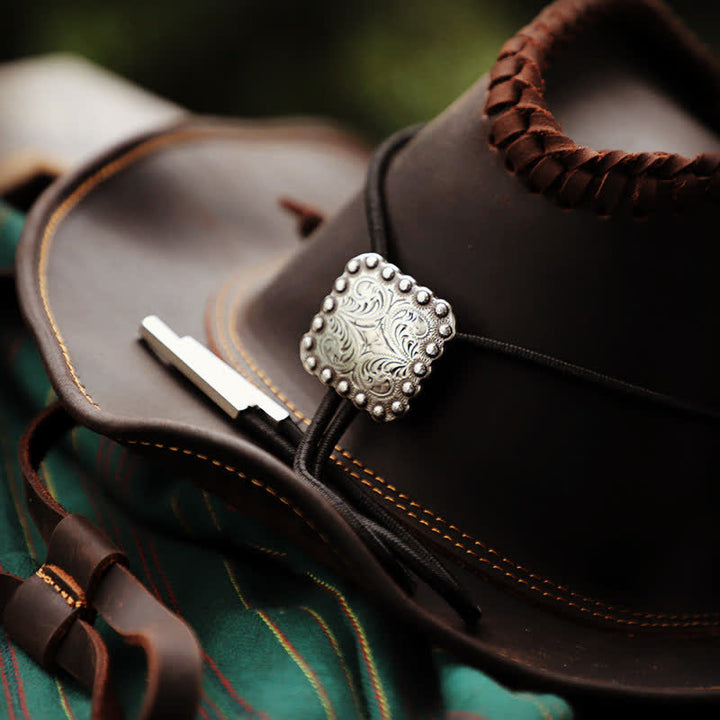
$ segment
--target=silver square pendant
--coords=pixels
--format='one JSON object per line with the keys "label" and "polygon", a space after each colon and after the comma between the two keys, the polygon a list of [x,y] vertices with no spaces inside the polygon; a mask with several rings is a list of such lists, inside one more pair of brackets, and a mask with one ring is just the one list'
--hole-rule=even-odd
{"label": "silver square pendant", "polygon": [[411,398],[418,393],[424,380],[430,375],[433,362],[442,355],[445,344],[454,337],[456,330],[455,318],[449,302],[438,298],[426,287],[418,286],[417,282],[375,253],[364,253],[350,260],[325,299],[300,343],[300,358],[306,370],[366,411],[377,421],[390,421],[407,413]]}

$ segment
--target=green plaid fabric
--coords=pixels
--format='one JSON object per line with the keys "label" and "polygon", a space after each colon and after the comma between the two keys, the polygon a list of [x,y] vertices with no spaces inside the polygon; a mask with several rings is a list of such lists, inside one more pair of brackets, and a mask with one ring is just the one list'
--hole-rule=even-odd
{"label": "green plaid fabric", "polygon": [[[360,593],[243,513],[103,437],[81,428],[44,463],[43,472],[52,493],[68,510],[88,516],[127,552],[134,573],[152,592],[193,626],[204,648],[204,672],[199,716],[206,720],[230,718],[332,720],[350,718],[388,719],[445,718],[455,720],[559,720],[572,717],[568,705],[557,697],[510,692],[480,672],[460,664],[370,605]],[[29,419],[53,398],[49,382],[27,331],[22,326],[10,281],[0,279],[0,364],[0,450],[0,568],[24,577],[30,575],[44,559],[44,547],[26,514],[16,455],[18,438]],[[0,718],[88,718],[89,697],[67,677],[51,677],[10,643],[0,629]],[[108,633],[117,685],[131,715],[140,706],[144,669],[142,656],[137,650],[125,648]],[[22,223],[20,214],[0,205],[0,268],[9,267]]]}

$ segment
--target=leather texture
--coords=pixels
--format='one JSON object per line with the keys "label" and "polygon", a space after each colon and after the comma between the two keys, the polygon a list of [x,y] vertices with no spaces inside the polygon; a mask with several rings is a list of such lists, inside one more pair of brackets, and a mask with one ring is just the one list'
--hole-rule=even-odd
{"label": "leather texture", "polygon": [[144,720],[195,717],[199,701],[202,660],[201,649],[192,631],[182,619],[168,610],[124,566],[128,559],[102,532],[82,516],[67,513],[53,498],[38,474],[38,470],[47,453],[74,424],[62,407],[56,403],[40,414],[28,428],[20,443],[20,461],[30,513],[47,547],[47,561],[25,581],[4,572],[0,573],[0,620],[10,639],[48,670],[63,669],[91,690],[93,695],[91,718],[122,718],[124,714],[113,690],[109,671],[110,661],[104,641],[91,625],[97,614],[129,644],[141,646],[147,658],[146,691],[138,717]]}
{"label": "leather texture", "polygon": [[[450,346],[407,419],[381,427],[361,417],[334,454],[332,472],[346,473],[453,562],[485,610],[477,635],[468,635],[426,587],[411,599],[398,590],[359,540],[317,493],[299,483],[290,469],[255,446],[134,342],[141,317],[156,312],[180,333],[206,337],[215,351],[287,406],[301,422],[313,414],[324,389],[299,366],[296,344],[348,258],[369,248],[361,197],[338,209],[362,183],[364,156],[352,142],[330,130],[265,126],[231,127],[192,123],[178,130],[128,143],[57,183],[34,208],[20,248],[18,276],[22,304],[58,393],[74,415],[90,428],[183,464],[196,481],[233,503],[245,502],[354,577],[390,609],[424,628],[436,641],[508,682],[555,690],[574,699],[586,717],[603,716],[622,702],[689,714],[720,703],[717,679],[718,588],[710,573],[717,550],[716,428],[461,345]],[[491,143],[492,120],[485,115],[490,80],[483,79],[403,150],[390,169],[386,190],[395,239],[390,260],[453,303],[459,329],[509,341],[691,401],[717,404],[717,245],[706,232],[717,220],[717,205],[703,200],[681,215],[662,203],[642,222],[620,203],[603,219],[590,207],[563,211],[552,199],[530,194]],[[720,140],[674,91],[651,53],[641,61],[617,52],[616,43],[599,31],[587,45],[577,42],[565,51],[598,68],[591,84],[563,85],[563,51],[557,50],[546,85],[556,118],[593,116],[584,141],[603,147],[616,136],[617,115],[593,110],[598,94],[611,109],[629,88],[644,87],[643,102],[625,115],[627,136],[643,137],[646,122],[663,153],[717,152]],[[292,223],[274,204],[286,194],[334,216],[303,245],[296,239]],[[674,121],[666,133],[659,108],[670,107]],[[652,16],[676,39],[663,11]],[[657,3],[638,3],[652,15]]]}

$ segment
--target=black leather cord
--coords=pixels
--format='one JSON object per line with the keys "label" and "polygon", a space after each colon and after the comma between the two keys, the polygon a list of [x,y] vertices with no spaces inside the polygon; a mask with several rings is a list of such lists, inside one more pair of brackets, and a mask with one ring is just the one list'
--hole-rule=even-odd
{"label": "black leather cord", "polygon": [[402,588],[409,593],[414,592],[414,584],[409,575],[376,531],[375,524],[367,518],[363,518],[350,504],[346,499],[341,497],[318,479],[309,469],[315,462],[318,441],[322,440],[325,429],[332,419],[343,401],[334,391],[330,390],[325,395],[314,415],[310,424],[297,448],[294,458],[293,469],[298,476],[313,487],[334,507],[359,535],[385,568]]}
{"label": "black leather cord", "polygon": [[481,611],[454,577],[431,552],[378,502],[367,494],[350,478],[343,473],[337,473],[329,480],[325,478],[329,456],[357,413],[356,407],[330,389],[319,405],[305,434],[292,422],[290,427],[278,427],[261,411],[248,410],[239,417],[239,424],[279,458],[292,466],[298,476],[318,491],[342,516],[357,533],[401,588],[409,594],[413,594],[416,587],[415,577],[422,579],[452,606],[469,626],[473,627],[480,618]]}
{"label": "black leather cord", "polygon": [[459,333],[455,337],[479,348],[525,361],[563,375],[575,378],[627,396],[650,402],[672,411],[699,419],[720,421],[720,411],[713,408],[694,404],[675,397],[598,372],[524,347],[482,336]]}
{"label": "black leather cord", "polygon": [[410,594],[414,591],[414,583],[409,571],[425,582],[449,603],[470,627],[474,627],[480,618],[481,610],[456,579],[432,552],[378,502],[367,494],[352,480],[342,472],[332,479],[337,483],[337,488],[330,488],[329,481],[321,482],[318,478],[338,440],[357,413],[353,405],[331,389],[326,394],[300,444],[295,455],[294,470],[299,476],[319,490],[364,540],[370,549],[399,584]]}
{"label": "black leather cord", "polygon": [[331,420],[328,425],[324,435],[320,440],[316,452],[313,473],[318,480],[322,481],[324,470],[327,466],[327,460],[338,442],[350,424],[357,415],[358,411],[352,403],[346,400],[339,406],[335,415]]}
{"label": "black leather cord", "polygon": [[[500,340],[474,334],[456,333],[456,339],[487,351],[528,362],[548,370],[583,381],[626,396],[651,403],[670,411],[690,416],[696,419],[715,421],[720,421],[720,409],[696,404],[587,368],[545,354],[538,351]],[[414,126],[395,133],[380,145],[370,164],[365,188],[366,210],[371,248],[388,260],[392,260],[392,251],[395,241],[387,208],[385,189],[385,177],[395,154],[407,145],[423,127]]]}
{"label": "black leather cord", "polygon": [[386,259],[390,258],[391,252],[390,246],[392,238],[385,199],[385,180],[389,166],[396,153],[401,149],[422,129],[423,125],[415,125],[396,132],[384,141],[374,153],[369,163],[365,187],[365,208],[372,249]]}

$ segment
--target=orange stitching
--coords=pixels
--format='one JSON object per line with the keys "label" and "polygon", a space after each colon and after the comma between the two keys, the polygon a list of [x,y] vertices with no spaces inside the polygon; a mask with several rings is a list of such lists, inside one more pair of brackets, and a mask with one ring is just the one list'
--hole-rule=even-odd
{"label": "orange stitching", "polygon": [[[703,613],[682,613],[678,614],[637,612],[604,603],[595,599],[586,597],[570,589],[535,574],[526,568],[499,554],[496,550],[473,538],[430,511],[423,508],[421,512],[434,516],[433,519],[446,525],[452,530],[481,547],[488,552],[497,556],[501,562],[512,566],[516,569],[527,574],[531,578],[579,599],[614,612],[619,612],[636,617],[649,618],[677,619],[686,618],[717,618],[720,613],[713,612]],[[488,559],[469,549],[452,537],[446,534],[400,504],[393,497],[385,495],[368,481],[356,473],[348,469],[339,461],[335,460],[337,465],[386,500],[390,502],[433,532],[466,552],[476,556],[483,562],[490,563]],[[515,576],[504,572],[509,578]],[[556,597],[545,592],[548,597]],[[411,503],[419,507],[418,503]],[[494,564],[493,568],[499,568]]]}
{"label": "orange stitching", "polygon": [[[242,355],[252,370],[283,404],[285,404],[296,417],[301,421],[307,424],[310,422],[285,394],[277,387],[273,383],[271,379],[256,365],[251,357],[245,353],[241,342],[230,322],[227,325],[232,342],[240,351]],[[234,280],[234,276],[223,284],[217,300],[217,309],[221,308],[224,300],[229,292],[230,288],[235,286]],[[218,332],[218,337],[223,347],[231,358],[233,354],[227,343],[227,338],[223,336],[222,332]],[[216,328],[219,330],[224,327],[224,323],[219,322],[216,317]],[[242,373],[244,377],[252,382],[258,388],[257,384],[253,380]]]}
{"label": "orange stitching", "polygon": [[[95,187],[136,161],[158,149],[192,139],[210,139],[222,135],[235,135],[239,130],[232,127],[202,128],[184,129],[152,138],[134,147],[125,154],[106,164],[85,180],[54,210],[45,228],[41,241],[38,264],[39,288],[42,304],[59,347],[66,366],[75,384],[87,401],[93,406],[99,408],[79,378],[69,356],[69,352],[50,307],[47,289],[47,267],[49,248],[58,226],[67,216]],[[309,138],[313,137],[312,129],[307,128]],[[344,134],[334,131],[341,139]]]}
{"label": "orange stitching", "polygon": [[[44,568],[52,569],[65,580],[65,574],[58,571],[61,569],[50,565],[43,565],[36,571],[35,575],[45,583],[56,591],[70,607],[77,609],[81,609],[87,606],[82,592],[78,587],[76,590],[78,597],[76,598],[64,590],[45,572]],[[68,585],[74,585],[75,583],[68,582]]]}
{"label": "orange stitching", "polygon": [[[336,450],[364,473],[409,502],[409,505],[432,517],[434,521],[444,524],[452,531],[495,556],[503,563],[525,574],[532,579],[577,599],[608,611],[640,618],[669,620],[694,619],[690,623],[643,623],[592,611],[567,598],[547,592],[499,566],[435,527],[374,485],[350,469],[334,453],[330,456],[339,467],[387,501],[430,530],[482,563],[545,597],[551,598],[599,618],[642,627],[673,627],[716,626],[718,621],[701,622],[699,618],[720,618],[720,613],[650,613],[634,611],[590,598],[550,580],[539,576],[479,541],[398,491],[381,477],[368,468],[343,448],[336,446]],[[232,348],[227,344],[226,331],[242,358],[252,371],[256,373],[277,398],[284,402],[297,418],[306,423],[310,422],[299,409],[276,387],[272,381],[257,365],[243,344],[234,326],[230,321],[240,301],[230,302],[230,312],[226,314],[223,310],[230,289],[234,284],[236,275],[232,275],[222,286],[216,300],[215,329],[226,358],[248,380],[253,381],[238,362]]]}
{"label": "orange stitching", "polygon": [[136,147],[131,151],[101,168],[79,185],[72,194],[61,203],[52,214],[45,228],[41,242],[38,266],[39,288],[43,307],[59,346],[67,368],[75,384],[89,403],[98,409],[99,407],[79,379],[70,359],[68,350],[50,307],[47,288],[47,267],[49,248],[58,226],[77,205],[88,195],[91,190],[135,161],[157,149],[189,138],[209,135],[209,130],[186,130],[169,135],[157,137]]}
{"label": "orange stitching", "polygon": [[204,461],[209,461],[215,466],[244,480],[249,482],[265,491],[291,509],[315,534],[319,536],[324,543],[333,548],[333,546],[325,535],[317,529],[313,523],[305,517],[301,511],[283,496],[279,494],[275,489],[263,482],[254,478],[250,478],[241,471],[234,467],[216,459],[212,459],[205,455],[191,450],[170,446],[155,442],[136,440],[124,440],[120,439],[119,442],[124,442],[131,445],[140,445],[146,447],[152,447],[173,452],[180,452],[186,455],[190,455]]}

